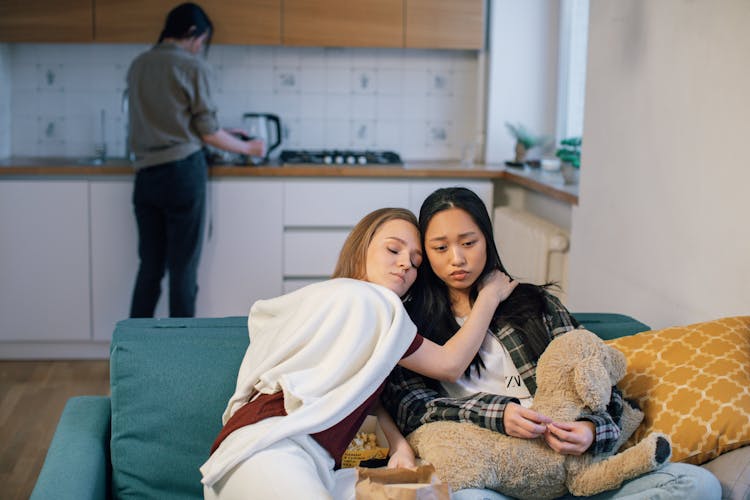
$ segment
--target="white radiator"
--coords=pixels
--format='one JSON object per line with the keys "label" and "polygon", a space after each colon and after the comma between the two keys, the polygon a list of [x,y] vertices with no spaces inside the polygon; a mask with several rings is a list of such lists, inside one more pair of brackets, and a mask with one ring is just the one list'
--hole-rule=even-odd
{"label": "white radiator", "polygon": [[565,302],[565,293],[567,289],[569,236],[567,231],[546,220],[527,212],[509,207],[503,206],[494,209],[494,238],[502,261],[507,270],[519,281],[539,284],[554,282],[559,285],[560,289],[550,288],[551,292]]}

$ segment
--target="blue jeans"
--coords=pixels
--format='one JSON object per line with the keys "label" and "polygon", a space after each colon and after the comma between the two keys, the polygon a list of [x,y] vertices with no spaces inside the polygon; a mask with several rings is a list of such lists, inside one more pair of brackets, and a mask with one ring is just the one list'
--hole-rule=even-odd
{"label": "blue jeans", "polygon": [[202,246],[206,202],[207,166],[204,153],[199,151],[183,159],[139,170],[136,175],[133,196],[133,203],[138,229],[140,263],[131,303],[130,317],[152,317],[161,293],[161,281],[166,270],[169,275],[169,311],[171,317],[193,317],[195,313],[195,303],[198,289],[197,274]]}
{"label": "blue jeans", "polygon": [[[707,470],[697,466],[679,463],[668,463],[658,470],[644,475],[626,482],[618,489],[604,492],[588,498],[597,500],[624,499],[632,500],[639,499],[669,499],[720,500],[722,492],[720,483],[717,478]],[[450,497],[454,500],[507,500],[512,498],[491,490],[471,488],[457,491]],[[582,498],[568,495],[562,499],[569,499]]]}

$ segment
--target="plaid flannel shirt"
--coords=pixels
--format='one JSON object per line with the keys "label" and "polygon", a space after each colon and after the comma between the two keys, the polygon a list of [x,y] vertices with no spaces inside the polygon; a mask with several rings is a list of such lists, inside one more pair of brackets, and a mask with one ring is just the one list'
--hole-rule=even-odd
{"label": "plaid flannel shirt", "polygon": [[[503,421],[505,407],[510,402],[518,403],[519,399],[482,392],[464,398],[450,398],[439,382],[422,376],[397,365],[389,377],[381,399],[402,432],[406,436],[425,423],[445,420],[471,423],[490,430],[505,433]],[[624,402],[620,391],[614,386],[607,411],[583,416],[579,420],[590,420],[595,426],[594,441],[589,450],[593,454],[612,451],[621,433],[620,421]],[[537,360],[529,359],[522,345],[523,335],[510,326],[505,326],[496,331],[490,330],[491,334],[504,345],[531,394],[536,392],[535,376]],[[557,298],[545,292],[546,306],[543,322],[551,339],[576,328],[578,324]]]}

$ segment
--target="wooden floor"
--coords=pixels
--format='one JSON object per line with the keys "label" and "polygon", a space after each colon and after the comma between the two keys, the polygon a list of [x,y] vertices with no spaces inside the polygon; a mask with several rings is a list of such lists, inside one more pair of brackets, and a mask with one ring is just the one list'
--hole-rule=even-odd
{"label": "wooden floor", "polygon": [[105,360],[89,361],[0,361],[0,486],[0,496],[5,500],[26,500],[30,495],[44,460],[49,444],[66,401],[74,395],[109,395],[109,362]]}

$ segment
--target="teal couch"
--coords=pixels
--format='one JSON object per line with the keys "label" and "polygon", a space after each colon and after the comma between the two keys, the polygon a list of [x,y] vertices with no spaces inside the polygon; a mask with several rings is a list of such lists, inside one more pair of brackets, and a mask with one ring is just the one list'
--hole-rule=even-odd
{"label": "teal couch", "polygon": [[[220,418],[226,403],[234,389],[235,377],[248,343],[246,317],[163,319],[128,319],[118,323],[113,336],[110,353],[110,374],[111,396],[84,396],[71,398],[64,409],[31,498],[37,500],[130,499],[201,499],[202,491],[198,467],[206,460],[211,443],[221,428]],[[587,328],[608,339],[648,330],[647,326],[629,317],[616,314],[581,313],[575,315]]]}

